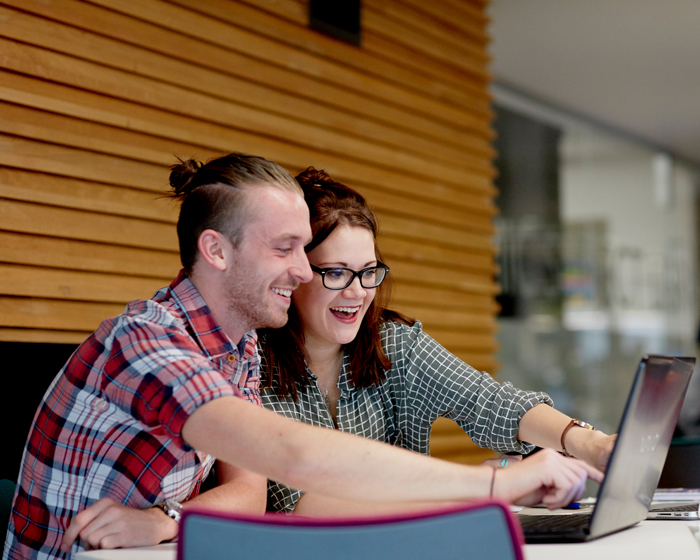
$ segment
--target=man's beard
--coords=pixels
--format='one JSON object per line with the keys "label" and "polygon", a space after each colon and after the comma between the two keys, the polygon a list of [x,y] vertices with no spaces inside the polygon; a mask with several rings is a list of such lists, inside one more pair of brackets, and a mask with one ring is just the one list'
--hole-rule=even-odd
{"label": "man's beard", "polygon": [[243,281],[239,278],[231,276],[227,278],[226,289],[227,308],[246,330],[262,328],[279,328],[285,325],[288,319],[287,313],[281,311],[277,312],[271,308],[273,303],[269,301],[268,287],[263,288],[253,280]]}

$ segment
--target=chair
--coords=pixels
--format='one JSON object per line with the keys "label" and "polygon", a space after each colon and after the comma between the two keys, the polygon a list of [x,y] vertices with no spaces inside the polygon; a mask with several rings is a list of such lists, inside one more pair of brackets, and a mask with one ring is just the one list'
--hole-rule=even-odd
{"label": "chair", "polygon": [[16,484],[9,480],[3,478],[0,482],[0,533],[2,539],[4,539],[9,521]]}
{"label": "chair", "polygon": [[425,513],[406,514],[368,519],[323,520],[273,514],[257,517],[189,509],[184,512],[180,525],[177,560],[221,560],[225,559],[248,560],[329,560],[383,560],[390,559],[411,560],[439,558],[443,560],[495,560],[522,560],[522,534],[519,526],[506,506],[498,502],[488,501]]}

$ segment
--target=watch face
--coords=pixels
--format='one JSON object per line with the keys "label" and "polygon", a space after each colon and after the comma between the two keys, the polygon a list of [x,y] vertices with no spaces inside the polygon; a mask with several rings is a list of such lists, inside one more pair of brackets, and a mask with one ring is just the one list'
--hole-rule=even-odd
{"label": "watch face", "polygon": [[180,503],[175,500],[167,499],[165,502],[168,508],[173,511],[179,514],[183,511],[183,507]]}

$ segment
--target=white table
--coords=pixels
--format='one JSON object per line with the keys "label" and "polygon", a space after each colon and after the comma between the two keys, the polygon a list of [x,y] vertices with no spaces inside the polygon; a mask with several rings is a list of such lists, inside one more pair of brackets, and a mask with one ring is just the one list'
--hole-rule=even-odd
{"label": "white table", "polygon": [[158,545],[153,547],[106,550],[97,550],[81,552],[76,555],[76,560],[175,560],[176,556],[176,544],[171,543]]}
{"label": "white table", "polygon": [[700,559],[700,542],[695,537],[692,530],[700,528],[698,521],[656,521],[644,521],[628,529],[586,543],[525,545],[525,555],[528,560],[640,560]]}
{"label": "white table", "polygon": [[[695,538],[692,529],[700,529],[700,523],[696,521],[644,521],[634,527],[587,543],[571,544],[542,544],[525,546],[525,556],[527,560],[667,560],[700,559],[700,542]],[[76,560],[176,560],[176,544],[165,544],[154,547],[145,548],[91,551],[80,553],[76,556]]]}

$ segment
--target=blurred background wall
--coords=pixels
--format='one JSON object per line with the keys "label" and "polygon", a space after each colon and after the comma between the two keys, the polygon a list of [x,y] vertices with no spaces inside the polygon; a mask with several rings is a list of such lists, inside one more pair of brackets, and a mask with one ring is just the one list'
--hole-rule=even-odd
{"label": "blurred background wall", "polygon": [[[499,317],[500,377],[520,386],[549,391],[560,409],[610,432],[615,432],[637,363],[643,354],[697,355],[698,330],[698,179],[700,175],[700,105],[696,102],[700,79],[697,26],[700,22],[700,4],[684,0],[659,3],[652,0],[587,1],[565,0],[493,0],[490,6],[494,83],[497,183],[500,214],[496,217],[501,311]],[[700,379],[693,378],[677,433],[700,434]]]}

